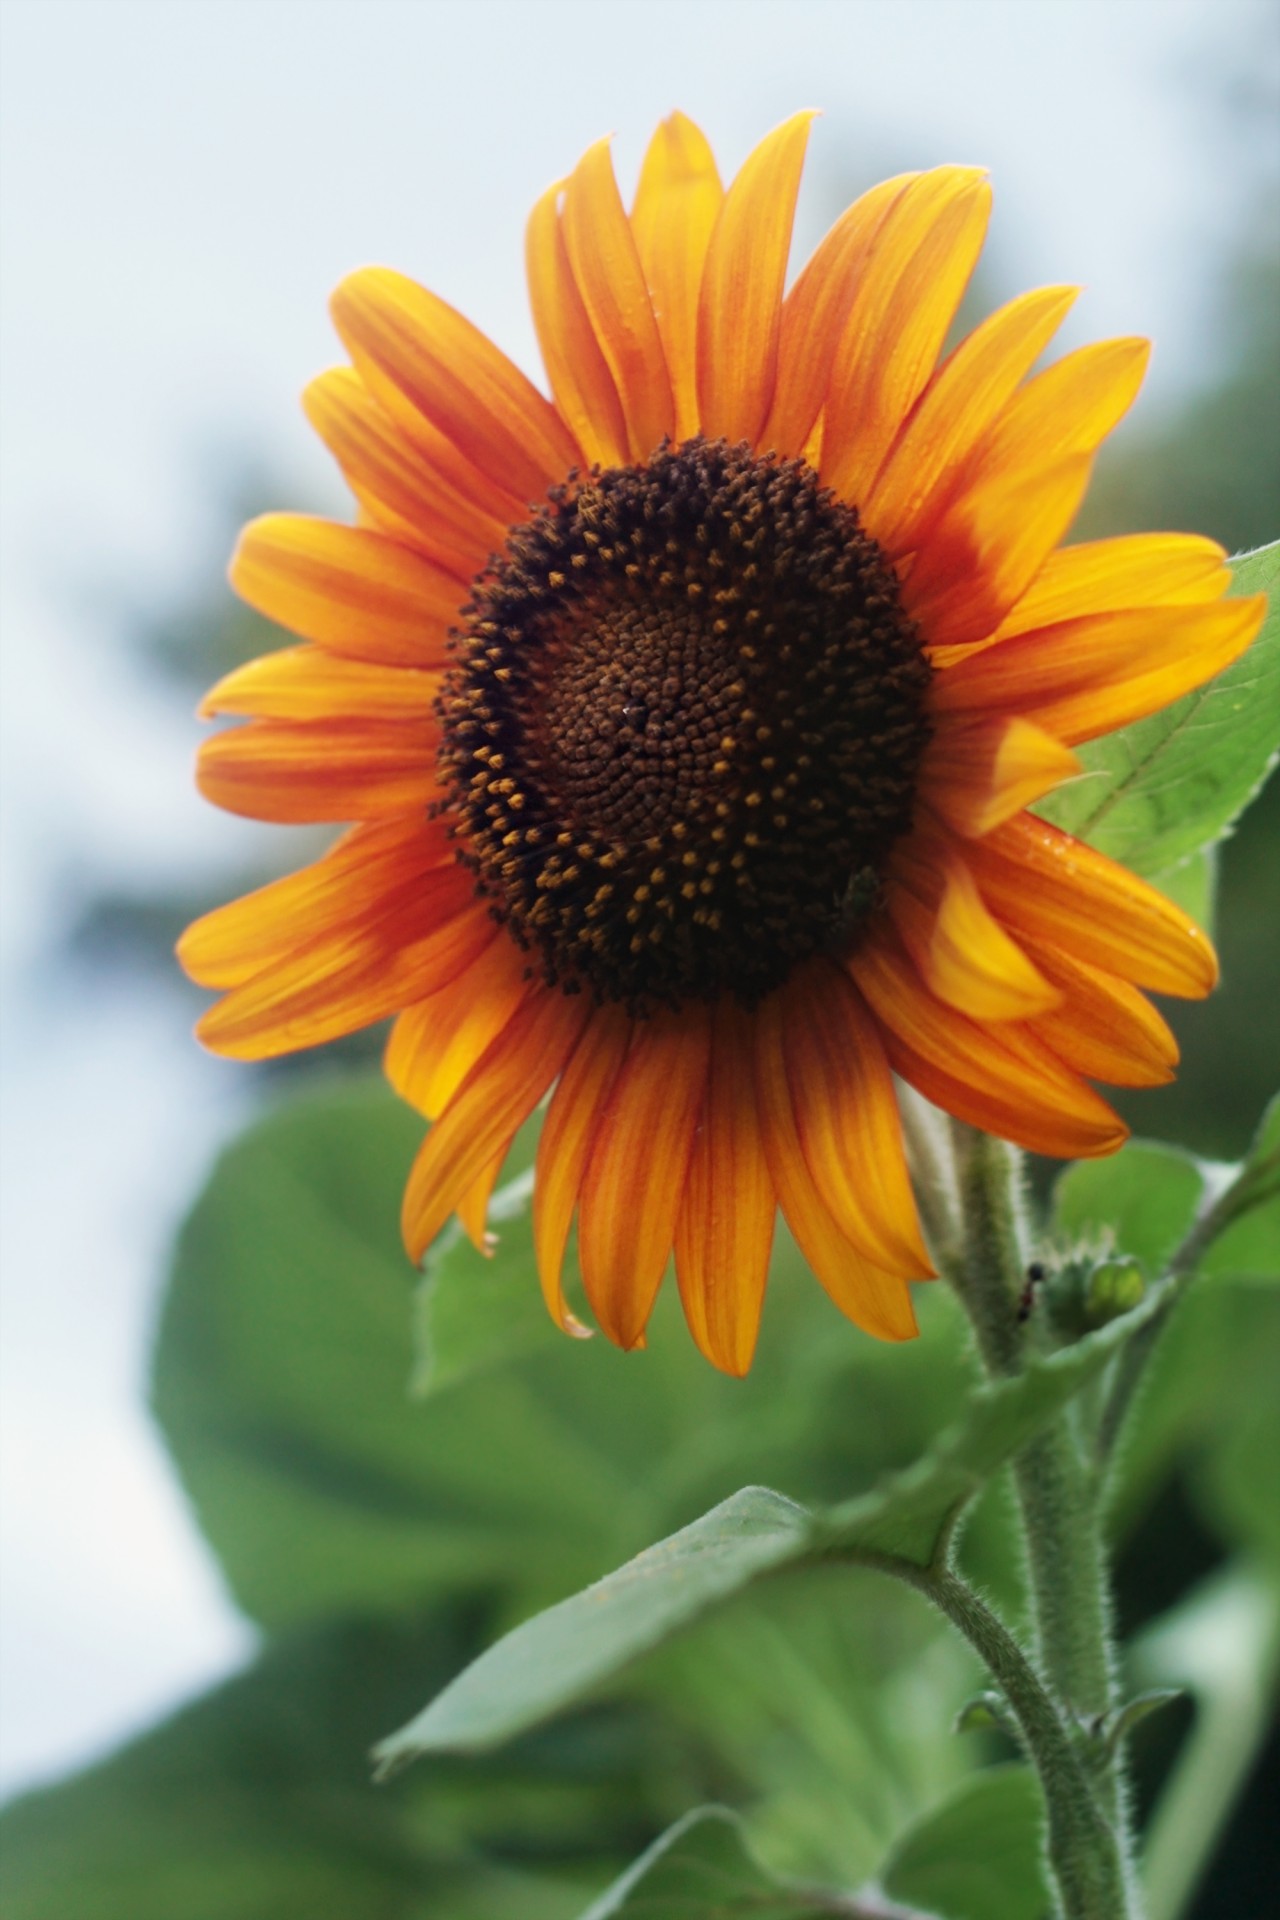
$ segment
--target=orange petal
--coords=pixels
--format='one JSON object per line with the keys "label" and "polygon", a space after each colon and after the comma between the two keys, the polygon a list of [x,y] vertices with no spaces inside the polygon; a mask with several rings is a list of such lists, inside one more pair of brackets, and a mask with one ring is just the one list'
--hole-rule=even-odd
{"label": "orange petal", "polygon": [[591,1009],[584,996],[567,996],[539,985],[533,986],[521,1007],[472,1068],[422,1145],[409,1176],[402,1212],[402,1233],[411,1259],[418,1261],[449,1215],[503,1151],[565,1065]]}
{"label": "orange petal", "polygon": [[977,881],[990,906],[1013,927],[1143,987],[1181,997],[1201,998],[1215,986],[1219,971],[1211,943],[1187,914],[1129,870],[1032,815],[1022,813],[984,839],[967,844]]}
{"label": "orange petal", "polygon": [[1177,1041],[1161,1015],[1135,986],[1058,949],[1027,941],[1028,950],[1044,974],[1063,990],[1063,1005],[1031,1022],[1033,1030],[1072,1068],[1086,1077],[1124,1086],[1157,1086],[1172,1080],[1179,1055]]}
{"label": "orange petal", "polygon": [[277,513],[252,521],[242,532],[228,572],[233,587],[251,606],[301,637],[345,656],[384,665],[439,669],[448,663],[446,640],[467,594],[456,579],[423,557],[377,532],[344,526],[311,516]]}
{"label": "orange petal", "polygon": [[707,249],[725,195],[713,154],[700,128],[678,111],[658,125],[644,159],[631,218],[638,254],[649,288],[674,395],[677,439],[684,439],[698,432],[697,357],[698,304]]}
{"label": "orange petal", "polygon": [[675,404],[660,336],[636,243],[618,191],[607,138],[590,147],[570,177],[565,190],[563,229],[573,272],[603,357],[608,365],[626,418],[630,456],[643,462],[675,428]]}
{"label": "orange petal", "polygon": [[1053,336],[1076,298],[1078,288],[1051,287],[1024,294],[990,316],[957,347],[926,387],[860,509],[869,532],[892,557],[914,550],[920,542],[923,521],[932,514],[966,458]]}
{"label": "orange petal", "polygon": [[982,247],[990,211],[991,193],[982,170],[950,166],[935,168],[909,184],[891,208],[879,232],[836,352],[826,405],[821,477],[845,499],[860,507],[906,417],[926,385]]}
{"label": "orange petal", "polygon": [[797,1244],[821,1285],[840,1310],[860,1328],[882,1339],[901,1340],[913,1337],[918,1330],[907,1284],[900,1274],[886,1272],[868,1261],[843,1232],[822,1198],[800,1140],[786,1060],[784,995],[775,992],[755,1012],[753,1061],[759,1117],[769,1170],[778,1199]]}
{"label": "orange petal", "polygon": [[329,936],[335,929],[355,923],[413,889],[435,868],[454,864],[454,849],[442,827],[419,812],[353,827],[317,862],[204,915],[188,928],[177,945],[178,957],[189,976],[200,985],[222,988],[238,985],[301,944]]}
{"label": "orange petal", "polygon": [[412,408],[464,455],[494,488],[523,502],[537,501],[579,461],[579,450],[560,416],[512,362],[486,336],[443,300],[404,276],[384,268],[366,268],[345,278],[333,297],[332,310],[339,333],[362,369],[370,362]]}
{"label": "orange petal", "polygon": [[820,960],[795,974],[778,996],[796,1131],[818,1193],[844,1235],[877,1267],[915,1279],[934,1273],[921,1235],[907,1169],[897,1102],[877,1029],[854,985],[833,963]]}
{"label": "orange petal", "polygon": [[430,1120],[437,1117],[477,1060],[514,1015],[528,991],[528,958],[508,936],[490,922],[491,941],[468,967],[465,974],[400,1013],[389,1038],[384,1063],[387,1077],[398,1094]]}
{"label": "orange petal", "polygon": [[905,866],[901,880],[889,890],[888,909],[907,949],[928,987],[939,999],[977,1021],[1000,1022],[1025,1019],[1055,1007],[1062,997],[986,907],[968,866],[956,857],[940,859],[931,883],[919,884],[926,869],[915,863]]}
{"label": "orange petal", "polygon": [[805,111],[792,116],[762,140],[747,158],[725,196],[707,252],[698,311],[697,356],[698,408],[703,429],[709,437],[754,443],[768,414],[774,392],[783,295],[796,201],[813,112]]}
{"label": "orange petal", "polygon": [[533,1235],[540,1282],[549,1313],[562,1329],[571,1332],[585,1331],[567,1308],[561,1279],[564,1253],[586,1166],[598,1130],[600,1114],[608,1099],[631,1040],[632,1020],[619,1009],[605,1006],[593,1015],[564,1071],[549,1106],[537,1149],[533,1209]]}
{"label": "orange petal", "polygon": [[588,463],[609,467],[626,463],[628,450],[626,422],[613,378],[598,343],[571,268],[559,209],[565,182],[554,184],[536,203],[526,227],[526,271],[533,317],[543,361],[558,408],[573,432]]}
{"label": "orange petal", "polygon": [[344,657],[313,645],[281,649],[246,663],[221,679],[200,703],[199,714],[204,719],[226,714],[285,720],[417,718],[431,721],[441,681],[441,674],[373,664]]}
{"label": "orange petal", "polygon": [[[980,836],[1082,771],[1081,761],[1060,740],[1019,716],[980,721],[951,719],[939,726],[927,748],[920,775],[920,796],[945,823],[964,838]],[[941,674],[932,682],[935,691],[944,684]]]}
{"label": "orange petal", "polygon": [[578,1244],[584,1287],[602,1330],[620,1347],[634,1349],[642,1336],[670,1254],[695,1129],[704,1101],[710,1045],[710,1018],[700,1005],[678,1015],[660,1012],[640,1023],[598,1125],[581,1188]]}
{"label": "orange petal", "polygon": [[773,402],[758,445],[787,457],[804,455],[825,400],[836,349],[875,239],[891,207],[916,174],[903,174],[876,186],[848,208],[823,239],[783,302]]}
{"label": "orange petal", "polygon": [[420,448],[401,432],[369,392],[358,373],[345,365],[318,376],[304,391],[303,404],[307,417],[335,458],[363,511],[382,529],[421,552],[465,586],[506,540],[507,524],[456,490],[434,469]]}
{"label": "orange petal", "polygon": [[1212,600],[1226,591],[1232,578],[1224,550],[1214,541],[1193,535],[1148,533],[1077,544],[1053,552],[997,631],[1000,639],[1076,617],[1166,604]]}
{"label": "orange petal", "polygon": [[967,645],[992,633],[1070,527],[1089,483],[1092,455],[1078,453],[1032,469],[992,467],[960,493],[931,530],[903,586],[903,605],[918,623],[930,647]]}
{"label": "orange petal", "polygon": [[1139,391],[1150,356],[1150,341],[1137,337],[1123,337],[1093,343],[1069,353],[1027,382],[1006,406],[975,452],[975,471],[1041,465],[1074,455],[1093,453],[1128,410]]}
{"label": "orange petal", "polygon": [[1110,731],[1159,709],[1210,678],[1246,650],[1265,618],[1266,596],[1091,615],[1005,640],[971,653],[934,679],[931,704],[936,712],[982,712],[1016,707],[1038,726],[1068,742],[1080,742]]}
{"label": "orange petal", "polygon": [[778,1204],[767,1164],[756,1106],[749,1017],[727,996],[714,1009],[706,1107],[694,1141],[675,1237],[677,1279],[688,1325],[701,1351],[717,1367],[740,1378],[748,1372],[757,1339]]}
{"label": "orange petal", "polygon": [[935,1104],[971,1124],[1037,1152],[1063,1158],[1094,1157],[1115,1151],[1128,1135],[1125,1126],[1100,1097],[1062,1063],[1028,1027],[1005,1022],[994,1035],[937,999],[922,983],[896,933],[883,923],[848,960],[848,967],[879,1021],[892,1068]]}
{"label": "orange petal", "polygon": [[474,905],[468,877],[457,867],[438,869],[428,890],[369,921],[290,953],[230,992],[200,1020],[196,1034],[211,1050],[240,1060],[264,1059],[320,1044],[374,1023],[460,974],[483,950],[492,930],[486,914]]}
{"label": "orange petal", "polygon": [[486,1170],[479,1177],[458,1204],[456,1211],[460,1224],[477,1251],[487,1254],[493,1251],[493,1242],[487,1231],[487,1210],[496,1184],[512,1143],[508,1140]]}
{"label": "orange petal", "polygon": [[436,726],[433,720],[351,723],[331,721],[298,722],[254,721],[224,732],[203,743],[197,758],[197,786],[207,799],[231,812],[258,819],[286,823],[339,823],[426,806],[438,793],[435,769]]}

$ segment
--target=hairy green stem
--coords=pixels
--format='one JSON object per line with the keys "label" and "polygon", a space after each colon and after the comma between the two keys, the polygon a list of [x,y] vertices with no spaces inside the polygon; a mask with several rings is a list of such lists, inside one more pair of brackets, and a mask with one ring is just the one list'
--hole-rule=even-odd
{"label": "hairy green stem", "polygon": [[[1108,1581],[1103,1548],[1098,1491],[1077,1441],[1074,1414],[1069,1410],[1016,1459],[1013,1470],[1024,1537],[1039,1664],[1078,1739],[1080,1762],[1116,1839],[1126,1884],[1131,1850],[1122,1755],[1111,1753],[1099,1733],[1118,1703]],[[1021,1160],[1013,1148],[973,1129],[956,1127],[956,1144],[963,1215],[962,1245],[948,1273],[971,1320],[984,1366],[994,1378],[1016,1374],[1025,1364],[1028,1342],[1019,1303],[1027,1272],[1021,1209]]]}
{"label": "hairy green stem", "polygon": [[939,1564],[926,1571],[905,1561],[884,1564],[927,1596],[973,1647],[1003,1691],[1043,1786],[1046,1808],[1049,1859],[1058,1888],[1062,1920],[1125,1920],[1132,1912],[1124,1841],[1101,1806],[1062,1715],[1013,1636],[981,1598],[949,1565]]}
{"label": "hairy green stem", "polygon": [[[1023,1519],[1041,1663],[1063,1704],[1082,1722],[1100,1721],[1116,1707],[1108,1595],[1096,1503],[1069,1414],[1027,1448],[1014,1465],[1014,1475]],[[1022,1369],[1027,1342],[1017,1307],[1026,1272],[1021,1228],[1020,1163],[1016,1151],[989,1136],[965,1129],[959,1144],[965,1230],[961,1256],[953,1278],[972,1321],[986,1368],[997,1378]]]}

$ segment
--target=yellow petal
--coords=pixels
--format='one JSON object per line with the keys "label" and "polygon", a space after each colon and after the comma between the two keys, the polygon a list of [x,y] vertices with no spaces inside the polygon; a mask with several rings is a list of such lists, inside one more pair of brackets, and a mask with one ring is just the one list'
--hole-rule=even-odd
{"label": "yellow petal", "polygon": [[1010,926],[1150,990],[1187,998],[1202,998],[1215,986],[1219,972],[1212,945],[1194,921],[1165,896],[1119,864],[1032,815],[1022,813],[983,839],[968,843],[968,854],[984,897]]}
{"label": "yellow petal", "polygon": [[563,1068],[591,1011],[583,996],[569,997],[535,984],[520,1009],[475,1064],[427,1136],[411,1170],[402,1208],[402,1232],[411,1260],[418,1261],[453,1210],[463,1201],[538,1103]]}
{"label": "yellow petal", "polygon": [[1213,600],[1226,591],[1231,578],[1224,550],[1214,541],[1193,535],[1148,533],[1075,544],[1051,554],[1042,569],[998,629],[1000,639],[1073,618],[1161,604]]}
{"label": "yellow petal", "polygon": [[712,150],[701,130],[683,113],[675,112],[658,125],[644,159],[631,218],[639,258],[648,284],[674,395],[677,438],[684,439],[698,432],[697,361],[698,306],[707,249],[725,196]]}
{"label": "yellow petal", "polygon": [[804,455],[824,404],[836,349],[876,238],[890,210],[915,174],[903,174],[876,186],[857,200],[825,235],[783,302],[774,397],[758,445],[786,457]]}
{"label": "yellow petal", "polygon": [[385,665],[437,668],[448,664],[447,636],[458,620],[466,589],[427,559],[378,533],[299,514],[274,513],[251,522],[242,532],[229,569],[232,586],[252,607],[303,638],[352,658]]}
{"label": "yellow petal", "polygon": [[535,205],[526,229],[526,269],[535,328],[548,378],[559,409],[575,435],[588,463],[612,466],[626,463],[628,448],[626,421],[616,388],[572,272],[559,209],[565,182],[558,182]]}
{"label": "yellow petal", "polygon": [[540,1282],[549,1313],[561,1328],[574,1334],[586,1331],[567,1308],[561,1278],[565,1250],[585,1171],[603,1111],[631,1042],[634,1023],[620,1008],[599,1008],[588,1024],[553,1094],[539,1139],[536,1158],[533,1209],[533,1237]]}
{"label": "yellow petal", "polygon": [[880,229],[836,353],[826,405],[821,477],[843,498],[860,508],[905,418],[926,385],[982,246],[990,211],[991,191],[981,170],[947,166],[930,171],[909,184],[895,202]]}
{"label": "yellow petal", "polygon": [[315,378],[303,392],[303,407],[313,427],[335,457],[361,509],[378,528],[411,545],[458,580],[463,591],[491,553],[502,549],[507,524],[455,489],[433,466],[425,452],[395,426],[352,367],[337,367]]}
{"label": "yellow petal", "polygon": [[675,428],[675,406],[661,339],[632,229],[618,191],[607,138],[590,147],[569,178],[565,190],[563,229],[573,273],[601,352],[609,368],[626,418],[631,459],[643,463]]}
{"label": "yellow petal", "polygon": [[[980,720],[949,716],[936,730],[925,754],[920,777],[921,797],[948,826],[965,838],[981,836],[1082,771],[1078,757],[1056,737],[1019,716]],[[934,691],[943,683],[940,675],[933,683]]]}
{"label": "yellow petal", "polygon": [[930,989],[941,1000],[975,1020],[999,1022],[1025,1019],[1053,1008],[1062,997],[986,907],[968,866],[956,857],[939,861],[938,886],[915,889],[902,881],[890,891],[889,910],[907,948]]}
{"label": "yellow petal", "polygon": [[360,366],[372,365],[412,410],[454,446],[492,486],[524,503],[537,501],[577,463],[578,447],[558,414],[519,369],[486,336],[443,300],[407,277],[384,268],[367,268],[347,277],[333,296],[332,308],[338,331]]}
{"label": "yellow petal", "polygon": [[727,995],[715,1006],[706,1105],[693,1145],[675,1238],[677,1280],[689,1328],[703,1354],[720,1369],[739,1378],[748,1372],[756,1343],[778,1205],[766,1159],[756,1103],[751,1053],[750,1017]]}
{"label": "yellow petal", "polygon": [[220,680],[203,699],[198,710],[202,718],[226,714],[292,720],[432,717],[442,675],[415,669],[376,665],[348,658],[312,645],[280,649],[244,664]]}
{"label": "yellow petal", "polygon": [[1079,292],[1073,287],[1051,287],[1024,294],[990,316],[956,348],[926,387],[860,509],[869,532],[892,557],[915,550],[921,541],[923,523],[934,514],[960,467],[1061,324]]}
{"label": "yellow petal", "polygon": [[724,198],[707,252],[698,317],[698,401],[702,428],[709,437],[754,443],[766,419],[774,392],[783,293],[799,182],[813,114],[801,111],[772,132],[749,155]]}
{"label": "yellow petal", "polygon": [[641,1341],[671,1250],[694,1134],[704,1103],[710,1043],[710,1019],[704,1006],[677,1013],[658,1012],[640,1023],[599,1121],[581,1189],[578,1246],[584,1287],[601,1329],[619,1346],[630,1351]]}

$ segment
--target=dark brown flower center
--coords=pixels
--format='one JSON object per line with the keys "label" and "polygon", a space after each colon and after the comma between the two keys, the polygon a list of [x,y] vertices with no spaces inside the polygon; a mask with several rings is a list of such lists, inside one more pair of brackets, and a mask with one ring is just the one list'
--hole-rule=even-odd
{"label": "dark brown flower center", "polygon": [[875,896],[888,849],[910,825],[920,758],[928,737],[924,698],[930,672],[889,564],[857,520],[802,461],[755,457],[747,447],[694,439],[639,466],[593,473],[584,484],[554,491],[477,583],[442,700],[442,765],[463,858],[511,936],[539,959],[546,981],[645,1011],[729,992],[751,1005],[821,947],[850,939]]}

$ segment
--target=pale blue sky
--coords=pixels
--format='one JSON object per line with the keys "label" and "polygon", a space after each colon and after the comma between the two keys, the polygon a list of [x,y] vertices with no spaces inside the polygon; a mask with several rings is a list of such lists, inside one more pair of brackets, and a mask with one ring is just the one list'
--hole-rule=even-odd
{"label": "pale blue sky", "polygon": [[427,280],[534,368],[519,262],[528,205],[600,132],[616,129],[619,170],[629,180],[653,122],[677,104],[704,122],[728,171],[763,132],[799,105],[819,105],[800,242],[881,171],[954,159],[989,164],[995,185],[994,277],[1001,290],[1066,278],[1087,283],[1070,338],[1133,330],[1157,337],[1148,410],[1184,391],[1211,339],[1214,239],[1238,221],[1247,166],[1215,110],[1221,35],[1274,10],[1210,0],[388,0],[7,0],[3,17],[2,469],[7,1006],[4,1733],[0,1778],[12,1785],[88,1755],[233,1660],[245,1641],[184,1513],[139,1403],[162,1244],[215,1139],[231,1124],[242,1089],[190,1048],[169,1007],[112,995],[86,1006],[30,968],[59,912],[63,872],[170,875],[240,853],[253,831],[211,813],[191,793],[188,764],[195,733],[132,676],[108,637],[119,595],[149,607],[209,576],[210,505],[201,474],[211,445],[265,453],[313,499],[333,484],[296,404],[300,387],[336,355],[324,301],[345,270],[378,259]]}

